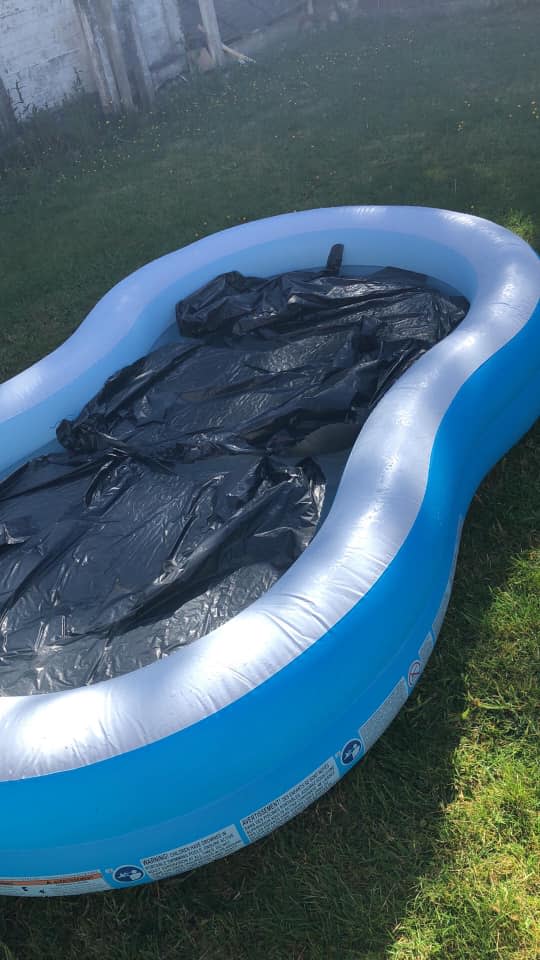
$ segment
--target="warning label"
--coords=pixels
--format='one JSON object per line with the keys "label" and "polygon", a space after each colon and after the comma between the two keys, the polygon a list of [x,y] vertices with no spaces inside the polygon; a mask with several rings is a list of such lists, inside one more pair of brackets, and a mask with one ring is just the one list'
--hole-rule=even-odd
{"label": "warning label", "polygon": [[40,897],[74,895],[96,892],[111,889],[100,871],[94,871],[82,874],[37,878],[0,879],[0,895]]}
{"label": "warning label", "polygon": [[286,822],[324,794],[332,786],[339,780],[339,773],[335,760],[330,758],[306,778],[282,795],[242,820],[241,825],[250,841],[255,841],[266,835]]}
{"label": "warning label", "polygon": [[244,845],[236,827],[233,825],[186,845],[140,860],[150,878],[154,880],[160,880],[192,869],[233,853]]}
{"label": "warning label", "polygon": [[405,679],[401,678],[397,684],[388,696],[379,707],[359,730],[366,752],[376,741],[392,721],[401,707],[407,699],[408,693],[408,688]]}
{"label": "warning label", "polygon": [[426,637],[421,646],[419,650],[419,656],[421,663],[423,669],[427,662],[434,648],[434,641],[431,632],[429,632]]}
{"label": "warning label", "polygon": [[437,638],[441,628],[449,603],[456,569],[460,543],[464,522],[464,518],[460,516],[459,520],[450,573],[440,606],[432,626],[433,634],[435,638]]}

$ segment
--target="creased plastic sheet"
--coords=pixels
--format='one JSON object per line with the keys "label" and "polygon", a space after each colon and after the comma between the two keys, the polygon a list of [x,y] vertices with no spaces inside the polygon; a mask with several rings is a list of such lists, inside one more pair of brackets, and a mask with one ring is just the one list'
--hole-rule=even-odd
{"label": "creased plastic sheet", "polygon": [[3,694],[45,692],[91,683],[133,670],[205,635],[262,595],[305,549],[326,514],[349,450],[373,405],[410,363],[453,329],[466,313],[466,302],[433,290],[422,276],[388,269],[363,279],[339,276],[342,248],[335,247],[326,268],[262,280],[233,273],[221,276],[177,306],[181,342],[163,347],[114,375],[74,421],[62,421],[57,434],[66,451],[29,462],[0,484],[0,689]]}

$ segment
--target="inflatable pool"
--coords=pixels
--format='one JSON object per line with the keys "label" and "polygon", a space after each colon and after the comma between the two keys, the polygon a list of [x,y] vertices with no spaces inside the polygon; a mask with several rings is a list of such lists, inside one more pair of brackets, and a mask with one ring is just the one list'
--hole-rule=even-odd
{"label": "inflatable pool", "polygon": [[323,794],[363,756],[389,724],[414,688],[434,646],[449,600],[464,516],[477,486],[494,463],[524,434],[540,413],[540,260],[523,241],[499,226],[467,215],[421,208],[348,207],[291,214],[237,227],[210,237],[143,267],[108,293],[65,345],[0,388],[0,472],[5,475],[21,462],[54,447],[55,427],[63,418],[74,417],[113,372],[146,353],[173,327],[175,303],[225,270],[269,276],[322,263],[334,242],[344,243],[347,264],[390,265],[427,274],[467,297],[471,309],[457,329],[413,364],[388,391],[368,419],[352,451],[328,517],[310,546],[266,594],[223,626],[167,658],[111,680],[58,693],[0,698],[1,753],[0,758],[0,893],[42,896],[124,888],[177,874],[233,852],[269,833]]}

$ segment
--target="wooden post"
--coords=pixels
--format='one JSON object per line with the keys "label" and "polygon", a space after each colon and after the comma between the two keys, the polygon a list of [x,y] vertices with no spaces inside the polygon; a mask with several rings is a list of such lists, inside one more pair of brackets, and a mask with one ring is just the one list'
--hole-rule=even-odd
{"label": "wooden post", "polygon": [[75,6],[78,13],[82,31],[85,39],[90,62],[101,104],[105,112],[110,112],[120,108],[120,97],[110,62],[103,32],[100,28],[95,8],[91,0],[75,0]]}
{"label": "wooden post", "polygon": [[207,39],[208,49],[213,60],[215,66],[222,66],[224,63],[224,55],[219,26],[215,9],[214,0],[198,0],[203,26]]}
{"label": "wooden post", "polygon": [[121,99],[110,58],[105,36],[95,4],[92,0],[75,0],[75,4],[79,17],[98,93],[103,110],[107,113],[116,111],[121,108]]}
{"label": "wooden post", "polygon": [[145,52],[141,30],[133,0],[122,0],[121,10],[126,39],[126,56],[141,107],[148,108],[153,104],[155,94],[155,88],[153,79]]}
{"label": "wooden post", "polygon": [[75,0],[93,71],[99,96],[104,110],[108,112],[134,108],[133,97],[120,35],[115,17],[114,6],[111,0]]}
{"label": "wooden post", "polygon": [[115,16],[114,3],[109,0],[97,0],[100,9],[101,21],[104,27],[107,44],[118,89],[123,106],[127,109],[133,109],[135,105],[133,99],[124,52]]}
{"label": "wooden post", "polygon": [[7,138],[15,133],[17,125],[16,117],[9,93],[0,75],[0,129]]}

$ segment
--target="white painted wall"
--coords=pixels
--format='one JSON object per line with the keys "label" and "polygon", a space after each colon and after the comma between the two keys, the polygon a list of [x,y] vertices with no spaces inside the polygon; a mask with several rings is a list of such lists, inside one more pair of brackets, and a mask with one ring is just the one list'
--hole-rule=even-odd
{"label": "white painted wall", "polygon": [[178,0],[136,0],[136,13],[141,29],[147,61],[158,85],[166,80],[178,75],[185,67],[185,55],[180,23],[180,17]]}
{"label": "white painted wall", "polygon": [[16,113],[20,116],[32,108],[56,104],[74,92],[78,73],[84,89],[93,90],[94,84],[77,14],[72,0],[0,0],[0,73],[10,96]]}
{"label": "white painted wall", "polygon": [[[74,0],[0,0],[0,75],[11,98],[16,114],[23,117],[33,109],[57,105],[74,93],[77,84],[90,93],[95,90],[95,83]],[[145,54],[157,85],[181,72],[185,64],[176,0],[137,0],[136,8],[144,43]]]}

